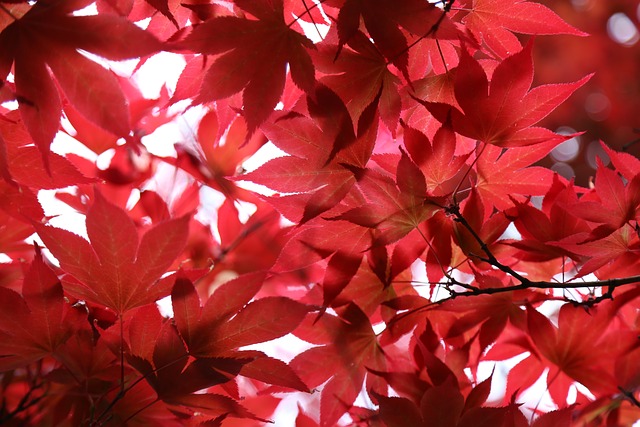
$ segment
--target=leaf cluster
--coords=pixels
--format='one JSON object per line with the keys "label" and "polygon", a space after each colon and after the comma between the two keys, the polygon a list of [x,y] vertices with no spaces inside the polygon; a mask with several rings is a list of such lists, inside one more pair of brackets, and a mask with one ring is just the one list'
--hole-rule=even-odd
{"label": "leaf cluster", "polygon": [[[0,347],[0,423],[8,425],[76,426],[258,426],[270,423],[281,400],[298,399],[296,426],[505,426],[630,426],[640,417],[640,343],[638,339],[640,283],[640,160],[600,143],[611,164],[600,161],[590,186],[585,188],[537,163],[573,135],[562,135],[545,128],[543,120],[593,76],[574,76],[575,81],[535,85],[534,35],[587,35],[535,1],[464,0],[435,3],[416,0],[250,0],[181,2],[172,0],[0,0],[0,255]],[[163,86],[155,99],[143,96],[134,73],[163,54],[183,60],[184,67],[174,87]],[[159,154],[153,138],[180,121],[192,126],[169,154]],[[77,222],[65,224],[51,208],[55,203],[73,211]],[[280,153],[248,171],[246,167],[270,146]],[[122,72],[115,62],[134,59],[133,77]],[[516,360],[501,379],[496,382],[507,360]],[[85,151],[58,149],[72,141]]]}

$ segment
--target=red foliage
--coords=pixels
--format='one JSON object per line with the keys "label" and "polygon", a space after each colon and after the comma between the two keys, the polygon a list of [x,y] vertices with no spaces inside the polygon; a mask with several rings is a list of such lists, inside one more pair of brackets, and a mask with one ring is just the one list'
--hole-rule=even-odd
{"label": "red foliage", "polygon": [[[631,141],[637,98],[626,109],[622,101],[637,89],[637,60],[631,65],[615,47],[611,66],[584,56],[605,51],[608,34],[584,19],[584,14],[625,24],[627,49],[638,49],[637,16],[621,1],[606,10],[592,2],[548,2],[557,12],[536,1],[236,0],[0,0],[0,424],[12,426],[262,426],[276,418],[276,425],[404,427],[534,426],[631,427],[640,417],[640,159],[599,143],[588,187],[582,168],[575,180],[555,173],[544,158],[567,140],[595,130],[575,103],[577,99],[616,149]],[[185,64],[174,88],[163,68],[153,69],[163,85],[156,97],[145,98],[138,75],[164,56]],[[557,72],[549,64],[556,49],[572,66]],[[185,124],[180,141],[166,140],[163,131]],[[258,167],[250,166],[268,148],[281,150]],[[130,76],[115,61],[134,59]],[[577,129],[571,136],[551,128],[562,125]]]}

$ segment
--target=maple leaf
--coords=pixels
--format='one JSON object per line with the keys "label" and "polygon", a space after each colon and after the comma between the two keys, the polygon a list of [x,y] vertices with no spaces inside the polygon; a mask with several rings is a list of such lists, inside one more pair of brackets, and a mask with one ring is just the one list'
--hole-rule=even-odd
{"label": "maple leaf", "polygon": [[451,23],[442,17],[444,12],[431,3],[414,0],[407,0],[391,3],[381,0],[363,2],[362,0],[347,0],[341,5],[337,20],[337,27],[339,39],[338,57],[341,48],[350,41],[358,32],[361,17],[368,32],[376,46],[389,62],[393,63],[405,76],[409,81],[408,68],[409,61],[408,56],[409,49],[407,39],[399,27],[403,28],[418,36],[424,36],[434,29],[434,24],[439,23],[441,27],[448,29]]}
{"label": "maple leaf", "polygon": [[72,232],[40,224],[34,224],[37,232],[53,255],[60,261],[60,267],[74,279],[65,279],[65,290],[75,297],[106,306],[121,314],[131,309],[154,301],[168,294],[170,290],[163,286],[154,286],[181,252],[187,239],[190,214],[158,224],[147,231],[139,241],[137,228],[126,212],[108,202],[99,191],[95,191],[95,199],[87,214],[86,223],[89,242]]}
{"label": "maple leaf", "polygon": [[640,249],[640,240],[636,228],[626,224],[601,239],[594,239],[591,233],[575,234],[561,241],[549,243],[551,245],[584,258],[577,277],[581,277],[594,272],[598,278],[615,278],[638,274],[639,267],[636,262],[637,254]]}
{"label": "maple leaf", "polygon": [[[160,95],[154,99],[146,99],[138,88],[127,78],[116,76],[127,102],[131,126],[131,136],[127,145],[135,150],[143,150],[144,148],[141,143],[141,138],[152,133],[159,127],[175,118],[175,114],[163,108],[168,99],[168,92],[165,85],[160,90]],[[75,132],[70,132],[70,135],[98,155],[111,148],[117,148],[119,136],[102,128],[86,118],[69,102],[63,102],[64,114],[72,125]]]}
{"label": "maple leaf", "polygon": [[[236,417],[259,419],[231,397],[209,392],[203,393],[198,391],[220,384],[224,384],[237,375],[243,364],[248,363],[251,358],[239,359],[212,358],[191,360],[176,326],[160,315],[156,304],[150,304],[139,308],[125,325],[128,330],[126,341],[129,345],[125,355],[129,363],[140,372],[161,400],[172,410],[180,413],[189,412],[201,412],[213,417],[228,415]],[[107,340],[108,329],[101,335],[102,340]],[[115,336],[117,347],[120,337]],[[178,280],[188,280],[184,278]]]}
{"label": "maple leaf", "polygon": [[600,141],[601,146],[609,157],[616,170],[628,181],[632,181],[636,175],[640,174],[640,159],[628,153],[615,151],[608,147],[604,142]]}
{"label": "maple leaf", "polygon": [[303,35],[290,28],[284,20],[283,0],[272,1],[262,0],[257,1],[239,0],[234,4],[258,19],[248,19],[229,16],[213,18],[195,27],[180,45],[195,52],[210,55],[221,54],[209,68],[206,73],[196,102],[206,102],[228,97],[242,90],[243,94],[244,114],[250,135],[262,123],[266,120],[279,100],[284,88],[288,64],[294,84],[306,91],[312,91],[315,81],[313,64],[306,49],[313,48],[313,43]]}
{"label": "maple leaf", "polygon": [[595,195],[586,195],[571,207],[576,216],[591,222],[603,224],[592,230],[589,239],[603,238],[631,221],[637,221],[640,216],[640,175],[635,175],[631,181],[625,184],[621,178],[613,171],[604,167],[598,157],[597,161],[598,167],[596,172]]}
{"label": "maple leaf", "polygon": [[57,154],[49,154],[48,163],[51,170],[47,172],[38,148],[33,145],[33,141],[21,120],[18,111],[11,111],[5,116],[7,120],[0,120],[0,130],[4,136],[3,140],[6,151],[6,163],[4,169],[10,175],[11,179],[22,185],[37,189],[52,189],[66,187],[72,185],[92,183],[92,179],[85,176],[70,162],[65,158]]}
{"label": "maple leaf", "polygon": [[[346,306],[335,310],[340,314],[340,318],[326,313],[314,323],[314,317],[308,317],[296,332],[297,336],[314,344],[324,344],[312,348],[298,355],[289,363],[309,387],[316,387],[329,380],[324,386],[321,395],[320,426],[333,426],[352,404],[362,388],[367,369],[384,370],[385,362],[382,350],[379,345],[368,318],[355,304],[351,303]],[[382,388],[378,378],[367,376],[367,389],[382,394],[386,387]]]}
{"label": "maple leaf", "polygon": [[210,109],[201,119],[198,127],[196,144],[192,145],[182,144],[174,144],[178,158],[168,157],[163,159],[168,163],[173,164],[189,173],[195,178],[230,197],[248,200],[252,200],[252,196],[242,189],[234,185],[230,178],[235,176],[242,167],[242,162],[251,156],[266,142],[266,138],[260,133],[249,135],[245,119],[239,116],[233,118],[224,136],[224,125],[215,109]]}
{"label": "maple leaf", "polygon": [[[566,304],[560,308],[557,328],[546,317],[531,307],[527,308],[528,331],[535,346],[530,348],[526,343],[524,348],[533,354],[523,360],[509,373],[507,391],[509,395],[518,389],[522,390],[530,386],[540,377],[550,362],[551,366],[547,376],[547,385],[553,401],[560,406],[565,406],[568,389],[576,381],[580,382],[596,395],[614,393],[616,381],[612,379],[614,362],[618,355],[627,352],[635,338],[632,333],[608,330],[610,320],[615,314],[618,308],[615,303],[602,306],[589,315],[584,308]],[[597,352],[593,351],[594,345],[603,350]]]}
{"label": "maple leaf", "polygon": [[50,144],[58,130],[62,107],[56,86],[50,75],[49,68],[58,84],[69,100],[81,113],[96,124],[118,136],[126,137],[130,130],[129,117],[125,98],[115,77],[106,69],[89,59],[77,50],[82,50],[112,60],[121,60],[139,57],[160,50],[160,41],[124,18],[113,15],[73,16],[73,12],[94,2],[87,0],[52,0],[35,4],[22,16],[17,18],[0,33],[0,77],[5,78],[13,65],[15,77],[16,96],[24,123],[40,151],[46,164]]}
{"label": "maple leaf", "polygon": [[410,157],[422,171],[425,177],[427,188],[427,192],[431,195],[439,197],[451,195],[460,184],[466,174],[465,162],[469,155],[455,156],[456,138],[450,122],[446,121],[436,132],[432,142],[420,131],[408,126],[402,122],[404,129],[404,144]]}
{"label": "maple leaf", "polygon": [[564,408],[544,414],[535,420],[531,426],[532,427],[552,427],[562,425],[571,425],[572,416],[572,412],[575,405],[571,405]]}
{"label": "maple leaf", "polygon": [[320,82],[326,85],[338,94],[344,101],[355,123],[367,107],[379,96],[379,108],[381,117],[388,129],[394,134],[396,129],[401,108],[401,99],[397,89],[399,81],[396,75],[389,70],[387,62],[369,39],[359,32],[350,38],[348,44],[351,49],[343,50],[338,58],[334,60],[329,54],[333,49],[335,45],[329,45],[327,37],[314,57],[317,70],[328,75],[321,78]]}
{"label": "maple leaf", "polygon": [[500,210],[506,210],[514,206],[514,201],[522,201],[526,199],[522,196],[542,196],[547,192],[553,181],[554,173],[550,170],[542,167],[530,165],[546,156],[550,150],[558,144],[558,140],[552,140],[529,147],[517,147],[504,150],[496,146],[488,145],[483,148],[476,163],[475,188],[480,196],[487,212],[492,212],[494,206]]}
{"label": "maple leaf", "polygon": [[292,200],[297,201],[300,208],[293,215],[285,211],[279,211],[286,217],[301,224],[305,223],[337,205],[349,192],[356,181],[353,171],[363,168],[369,160],[374,146],[377,133],[377,124],[375,112],[377,104],[375,100],[367,107],[360,117],[357,131],[355,131],[348,111],[341,99],[327,87],[318,84],[313,94],[306,97],[311,118],[294,113],[288,113],[271,123],[265,124],[262,129],[271,142],[291,156],[272,159],[256,170],[237,178],[250,180],[278,191],[295,194],[268,199],[278,209],[281,203],[291,210]]}
{"label": "maple leaf", "polygon": [[542,209],[538,209],[528,204],[516,202],[514,210],[506,215],[511,219],[521,235],[521,240],[509,242],[509,244],[523,251],[519,258],[526,261],[547,261],[565,255],[571,256],[571,252],[564,248],[560,242],[564,239],[578,234],[587,233],[591,230],[585,222],[576,217],[569,208],[579,201],[572,181],[566,185],[558,176],[554,175],[552,184],[543,200]]}
{"label": "maple leaf", "polygon": [[[452,324],[446,334],[446,338],[455,337],[479,325],[478,337],[481,349],[485,349],[497,339],[506,326],[508,321],[515,325],[523,326],[525,322],[525,313],[515,303],[522,295],[511,293],[504,293],[497,295],[480,295],[476,298],[454,304],[445,303],[443,309],[462,314]],[[527,291],[524,295],[530,297]]]}
{"label": "maple leaf", "polygon": [[44,212],[35,194],[26,186],[15,185],[15,183],[7,183],[3,181],[0,184],[0,208],[8,214],[21,221],[40,221],[45,217]]}
{"label": "maple leaf", "polygon": [[[496,242],[506,229],[509,223],[505,216],[501,212],[491,213],[492,211],[486,209],[475,188],[472,188],[470,195],[464,202],[464,206],[462,212],[462,217],[468,218],[466,226],[455,220],[453,224],[453,236],[458,246],[466,256],[468,256],[476,265],[485,268],[489,266],[482,261],[485,256],[485,247],[495,254]],[[477,240],[478,236],[484,244],[482,244]],[[453,261],[452,265],[457,265],[457,261]],[[469,228],[474,232],[470,232]]]}
{"label": "maple leaf", "polygon": [[421,101],[440,122],[444,123],[451,117],[453,128],[460,134],[486,143],[504,147],[516,147],[532,145],[547,141],[561,142],[569,138],[554,133],[545,128],[531,127],[545,117],[593,76],[589,75],[574,83],[542,85],[530,90],[534,72],[532,58],[532,40],[523,49],[500,62],[493,72],[490,83],[481,64],[471,56],[466,47],[462,49],[460,63],[455,74],[454,88],[456,100],[462,111],[446,105]]}
{"label": "maple leaf", "polygon": [[388,176],[366,168],[359,180],[358,185],[362,192],[368,200],[366,204],[351,209],[331,219],[336,220],[345,220],[364,227],[377,229],[381,234],[375,238],[378,244],[389,244],[395,242],[402,238],[436,213],[440,207],[438,203],[427,196],[425,177],[421,171],[403,151],[397,164],[397,177],[395,182]]}
{"label": "maple leaf", "polygon": [[[465,400],[457,386],[449,381],[430,388],[425,392],[418,405],[405,398],[377,396],[380,406],[380,415],[387,427],[402,427],[406,426],[427,427],[470,427],[474,426],[490,427],[500,425],[507,425],[508,418],[517,406],[498,408],[474,406],[477,402],[473,402],[472,394]],[[491,378],[475,387],[471,392],[483,389],[484,399],[488,396],[487,384],[490,385]]]}
{"label": "maple leaf", "polygon": [[581,36],[588,35],[568,24],[561,18],[547,7],[541,4],[522,0],[463,0],[464,8],[470,12],[461,20],[473,35],[487,46],[489,50],[500,58],[504,58],[510,54],[519,50],[521,46],[517,38],[513,33],[546,35],[553,34],[567,34]]}
{"label": "maple leaf", "polygon": [[43,261],[40,250],[36,245],[36,254],[25,276],[21,295],[5,287],[0,287],[0,371],[11,370],[28,364],[51,354],[70,337],[77,325],[79,319],[78,315],[64,300],[62,287],[56,275]]}
{"label": "maple leaf", "polygon": [[264,273],[254,273],[233,280],[218,288],[201,308],[198,296],[191,282],[179,277],[171,293],[177,328],[185,342],[190,354],[197,357],[233,357],[239,347],[272,340],[293,331],[309,311],[305,305],[284,297],[266,297],[247,304],[260,288],[264,279]]}

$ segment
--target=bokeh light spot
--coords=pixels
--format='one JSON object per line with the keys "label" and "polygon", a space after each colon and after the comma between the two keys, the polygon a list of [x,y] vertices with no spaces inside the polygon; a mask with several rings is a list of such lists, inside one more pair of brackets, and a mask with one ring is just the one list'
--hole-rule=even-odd
{"label": "bokeh light spot", "polygon": [[611,110],[611,103],[608,97],[604,94],[597,92],[589,94],[585,102],[585,109],[591,119],[595,121],[602,121],[608,118]]}
{"label": "bokeh light spot", "polygon": [[[574,137],[560,144],[551,151],[550,155],[552,159],[558,162],[567,162],[572,160],[576,158],[580,150],[580,144],[579,137]],[[574,129],[567,127],[561,127],[556,130],[556,133],[563,135],[570,135],[576,133]]]}
{"label": "bokeh light spot", "polygon": [[640,35],[635,25],[627,15],[623,13],[615,13],[607,20],[607,30],[610,38],[620,44],[627,46],[631,46],[640,40]]}

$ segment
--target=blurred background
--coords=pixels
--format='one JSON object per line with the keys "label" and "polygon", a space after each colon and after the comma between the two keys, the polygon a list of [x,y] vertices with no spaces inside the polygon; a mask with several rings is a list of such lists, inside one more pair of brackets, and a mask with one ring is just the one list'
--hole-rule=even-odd
{"label": "blurred background", "polygon": [[578,184],[587,185],[594,172],[596,155],[605,156],[598,140],[604,141],[609,147],[640,157],[640,0],[541,0],[540,2],[552,9],[570,24],[583,31],[589,33],[590,37],[561,36],[538,36],[535,45],[535,62],[536,72],[534,85],[561,82],[572,82],[592,72],[597,73],[591,80],[540,124],[559,133],[585,132],[584,134],[561,145],[544,161],[544,165],[551,167],[567,178],[575,176]]}

